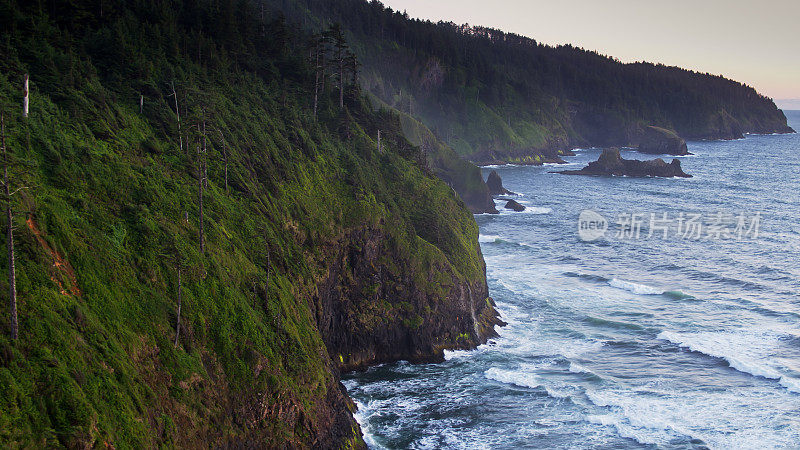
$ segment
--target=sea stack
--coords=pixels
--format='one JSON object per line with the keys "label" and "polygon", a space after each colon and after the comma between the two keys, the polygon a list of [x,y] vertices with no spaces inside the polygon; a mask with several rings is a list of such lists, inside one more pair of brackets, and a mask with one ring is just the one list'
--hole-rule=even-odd
{"label": "sea stack", "polygon": [[505,205],[505,209],[514,210],[512,211],[521,212],[523,211],[527,208],[516,201],[512,199],[509,199]]}
{"label": "sea stack", "polygon": [[620,151],[618,148],[609,148],[603,150],[603,152],[597,161],[589,163],[587,166],[579,170],[569,170],[557,172],[562,174],[575,175],[614,176],[647,177],[675,177],[690,178],[692,176],[683,172],[679,159],[673,159],[671,163],[667,163],[660,158],[646,161],[634,160],[628,160],[621,158]]}
{"label": "sea stack", "polygon": [[504,188],[502,184],[502,181],[498,173],[494,169],[489,175],[487,179],[486,183],[489,189],[491,195],[515,195],[514,193]]}
{"label": "sea stack", "polygon": [[638,152],[650,154],[665,154],[679,156],[690,155],[685,140],[680,137],[673,131],[663,128],[652,126],[648,126],[645,130],[644,134],[638,148]]}

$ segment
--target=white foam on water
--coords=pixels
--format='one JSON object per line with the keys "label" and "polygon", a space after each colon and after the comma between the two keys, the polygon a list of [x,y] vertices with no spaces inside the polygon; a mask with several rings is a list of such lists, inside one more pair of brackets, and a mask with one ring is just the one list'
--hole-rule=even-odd
{"label": "white foam on water", "polygon": [[359,425],[363,434],[364,441],[370,449],[380,449],[385,448],[378,443],[371,431],[369,420],[370,417],[375,414],[376,411],[370,410],[368,406],[354,399],[358,410],[352,415]]}
{"label": "white foam on water", "polygon": [[590,415],[586,416],[586,420],[591,423],[600,425],[613,427],[619,436],[632,439],[641,444],[648,445],[657,445],[663,443],[664,439],[660,439],[660,436],[653,436],[652,432],[648,430],[641,430],[634,427],[627,423],[621,418],[615,415],[608,414],[602,415]]}
{"label": "white foam on water", "polygon": [[586,391],[586,395],[590,402],[600,409],[587,415],[586,420],[592,423],[614,427],[619,435],[633,439],[641,443],[660,446],[675,446],[675,439],[701,439],[709,448],[795,448],[800,436],[800,430],[787,425],[797,421],[786,418],[793,417],[790,406],[783,408],[783,412],[774,411],[765,406],[783,397],[772,392],[757,388],[747,393],[734,391],[712,392],[695,391],[683,392],[674,390],[658,391],[614,389]]}
{"label": "white foam on water", "polygon": [[482,243],[493,243],[499,240],[502,240],[500,236],[498,235],[487,235],[479,234],[479,242]]}
{"label": "white foam on water", "polygon": [[494,199],[495,205],[501,216],[510,215],[521,214],[544,215],[550,214],[553,212],[552,208],[539,206],[529,206],[530,202],[526,202],[520,201],[521,204],[526,203],[522,206],[525,206],[525,210],[519,212],[504,208],[507,200]]}
{"label": "white foam on water", "polygon": [[492,168],[490,169],[505,168],[524,167],[524,166],[516,164],[509,163],[505,163],[503,164],[495,164],[479,166],[481,168]]}
{"label": "white foam on water", "polygon": [[629,291],[636,294],[645,295],[660,295],[664,293],[664,290],[659,289],[643,284],[636,283],[615,278],[612,278],[608,283],[610,286]]}
{"label": "white foam on water", "polygon": [[564,388],[557,388],[553,386],[546,385],[544,387],[548,395],[553,398],[560,399],[568,399],[572,397],[572,392]]}
{"label": "white foam on water", "polygon": [[577,363],[570,361],[569,368],[568,367],[569,372],[579,374],[586,374],[594,376],[599,378],[603,378],[599,374]]}
{"label": "white foam on water", "polygon": [[544,207],[528,206],[525,211],[522,212],[524,213],[535,214],[543,215],[552,213],[552,209],[548,207]]}
{"label": "white foam on water", "polygon": [[508,384],[512,384],[520,387],[533,388],[539,387],[540,385],[539,379],[533,371],[534,369],[529,366],[523,365],[517,370],[506,370],[492,367],[484,372],[486,378]]}
{"label": "white foam on water", "polygon": [[472,356],[477,350],[444,350],[444,358],[446,361]]}
{"label": "white foam on water", "polygon": [[796,393],[800,393],[800,380],[786,376],[782,376],[779,380],[779,384],[781,385],[791,392]]}
{"label": "white foam on water", "polygon": [[674,399],[655,398],[648,396],[642,396],[622,391],[607,391],[591,390],[586,392],[587,398],[597,406],[611,409],[611,414],[596,416],[589,415],[586,420],[615,427],[621,436],[633,439],[642,444],[655,445],[667,445],[671,440],[681,437],[696,438],[695,432],[685,423],[681,422],[681,408],[675,408]]}
{"label": "white foam on water", "polygon": [[746,332],[684,332],[662,331],[656,338],[669,341],[689,350],[725,360],[734,370],[755,376],[778,381],[780,385],[792,392],[800,393],[800,381],[782,372],[771,356],[780,351],[779,336],[770,333]]}

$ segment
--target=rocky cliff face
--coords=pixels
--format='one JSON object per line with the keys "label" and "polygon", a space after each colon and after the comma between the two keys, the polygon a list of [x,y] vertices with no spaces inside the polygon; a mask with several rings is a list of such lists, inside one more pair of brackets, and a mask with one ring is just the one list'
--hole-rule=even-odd
{"label": "rocky cliff face", "polygon": [[319,329],[331,357],[341,371],[360,369],[374,364],[403,360],[414,362],[433,362],[443,360],[443,349],[469,349],[483,343],[495,333],[493,327],[502,323],[498,318],[483,275],[469,279],[456,272],[446,258],[432,257],[422,265],[402,255],[380,228],[371,226],[352,230],[326,246],[329,264],[311,304]]}
{"label": "rocky cliff face", "polygon": [[663,128],[648,125],[645,129],[637,150],[642,153],[653,154],[666,154],[680,156],[689,154],[686,142],[674,132]]}

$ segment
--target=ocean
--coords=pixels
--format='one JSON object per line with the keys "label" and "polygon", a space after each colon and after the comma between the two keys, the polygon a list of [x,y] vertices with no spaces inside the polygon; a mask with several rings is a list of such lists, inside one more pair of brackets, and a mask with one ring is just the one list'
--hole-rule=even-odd
{"label": "ocean", "polygon": [[[566,166],[508,166],[495,168],[526,211],[477,216],[490,291],[507,326],[497,329],[499,336],[473,351],[447,352],[445,363],[416,365],[401,362],[343,376],[348,392],[359,405],[357,417],[371,448],[800,448],[800,134],[786,135],[750,135],[741,140],[689,142],[690,156],[679,158],[690,179],[616,178],[559,175],[550,171],[580,168],[599,157],[600,149],[579,150]],[[601,219],[591,233],[579,232],[579,217],[587,209]],[[788,111],[789,124],[800,131],[800,111]],[[623,158],[650,159],[654,157],[623,150]]]}

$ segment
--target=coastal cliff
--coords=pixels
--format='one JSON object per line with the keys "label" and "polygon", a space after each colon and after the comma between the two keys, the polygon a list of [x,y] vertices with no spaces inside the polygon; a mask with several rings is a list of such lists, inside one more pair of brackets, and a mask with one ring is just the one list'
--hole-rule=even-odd
{"label": "coastal cliff", "polygon": [[298,0],[267,0],[300,22],[310,24],[328,21],[340,22],[358,44],[358,53],[364,65],[363,87],[388,105],[417,118],[460,155],[480,165],[509,163],[537,165],[559,161],[570,149],[590,147],[636,147],[640,142],[648,125],[675,131],[682,139],[738,139],[745,133],[791,133],[785,117],[772,101],[745,84],[721,77],[653,63],[623,63],[613,58],[570,45],[547,46],[527,37],[484,26],[419,20],[375,2],[360,0],[321,0],[310,2]]}
{"label": "coastal cliff", "polygon": [[[465,201],[440,177],[430,159],[448,156],[407,139],[400,114],[377,108],[353,83],[338,89],[331,80],[315,91],[315,74],[305,57],[317,42],[269,11],[263,16],[249,3],[212,2],[213,8],[179,0],[168,8],[158,3],[108,4],[101,15],[95,4],[0,2],[0,101],[8,153],[25,164],[14,165],[9,175],[15,186],[31,187],[13,198],[19,339],[11,339],[6,300],[0,310],[0,443],[5,447],[111,447],[364,448],[353,405],[338,378],[341,371],[394,360],[437,361],[448,348],[467,349],[486,341],[499,321],[487,288],[476,223]],[[479,209],[482,192],[492,201],[477,169],[467,165],[465,171],[452,170],[453,183],[473,183]],[[22,87],[26,73],[30,79],[30,112],[22,117]],[[9,292],[5,276],[0,289]]]}
{"label": "coastal cliff", "polygon": [[[432,251],[433,245],[423,240],[418,241],[418,253],[411,255],[393,247],[391,239],[379,228],[368,227],[347,233],[329,247],[330,265],[311,306],[329,353],[342,371],[361,369],[374,364],[405,360],[418,363],[443,361],[443,349],[471,349],[495,334],[493,326],[500,324],[486,284],[482,259],[474,260],[481,265],[473,276],[465,276],[456,272],[443,255]],[[480,248],[476,245],[470,250],[480,255]]]}

